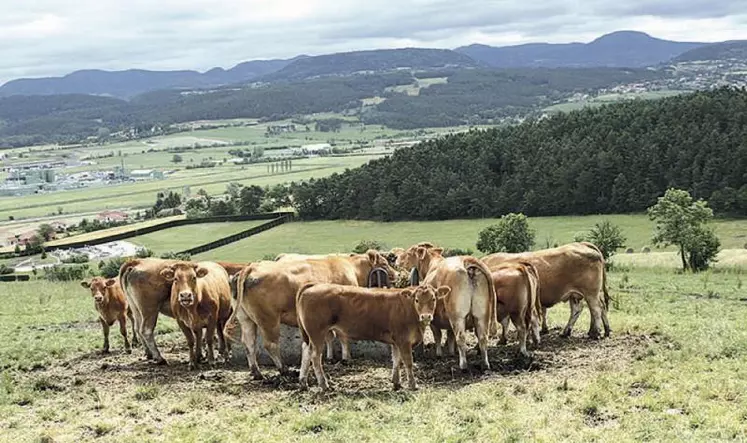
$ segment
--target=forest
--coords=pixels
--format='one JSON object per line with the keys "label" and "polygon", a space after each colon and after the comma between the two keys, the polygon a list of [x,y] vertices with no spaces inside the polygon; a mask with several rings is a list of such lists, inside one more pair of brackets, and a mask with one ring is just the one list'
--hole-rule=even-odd
{"label": "forest", "polygon": [[422,143],[412,148],[398,150],[390,156],[330,177],[292,185],[294,204],[301,217],[308,219],[432,220],[455,218],[493,217],[512,212],[522,212],[531,216],[635,212],[645,210],[669,187],[686,189],[696,198],[711,199],[716,212],[747,215],[747,90],[732,88],[720,89],[654,101],[630,101],[527,121],[519,125],[487,130],[474,130]]}

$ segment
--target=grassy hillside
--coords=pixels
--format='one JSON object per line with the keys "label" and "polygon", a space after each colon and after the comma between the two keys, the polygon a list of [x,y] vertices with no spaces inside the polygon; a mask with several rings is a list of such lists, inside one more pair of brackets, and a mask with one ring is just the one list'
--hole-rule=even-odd
{"label": "grassy hillside", "polygon": [[[242,261],[254,260],[283,252],[318,253],[350,251],[360,240],[378,240],[388,247],[405,246],[428,240],[445,247],[471,249],[478,255],[475,245],[479,231],[489,225],[495,223],[496,219],[477,219],[424,222],[396,222],[386,223],[363,221],[336,221],[302,222],[286,224],[252,237],[200,255],[199,259],[220,259]],[[597,215],[593,216],[558,217],[533,217],[529,219],[531,227],[536,231],[536,249],[550,245],[571,242],[576,234],[585,233],[597,222],[608,220],[620,226],[628,239],[627,245],[638,252],[645,246],[651,247],[652,224],[645,215]],[[719,220],[712,224],[722,242],[722,247],[727,249],[742,248],[747,240],[747,220]]]}
{"label": "grassy hillside", "polygon": [[267,220],[260,220],[256,221],[213,223],[198,224],[183,226],[155,232],[148,234],[127,239],[127,241],[149,248],[157,254],[169,251],[176,252],[207,243],[251,228],[267,222]]}

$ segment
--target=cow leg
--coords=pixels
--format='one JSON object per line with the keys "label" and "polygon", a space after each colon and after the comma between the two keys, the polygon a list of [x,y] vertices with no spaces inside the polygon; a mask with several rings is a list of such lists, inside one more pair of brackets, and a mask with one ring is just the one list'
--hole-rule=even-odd
{"label": "cow leg", "polygon": [[195,349],[195,336],[193,330],[180,320],[177,320],[177,324],[183,333],[187,342],[188,347],[189,351],[189,361],[188,366],[190,370],[194,370],[196,366]]}
{"label": "cow leg", "polygon": [[413,366],[412,347],[409,343],[402,346],[399,351],[400,358],[404,363],[407,374],[408,380],[408,388],[411,390],[417,390],[417,384],[414,375]]}
{"label": "cow leg", "polygon": [[583,310],[583,306],[578,298],[573,296],[569,299],[569,303],[571,312],[570,317],[567,324],[561,334],[561,337],[571,337],[573,327],[578,318]]}
{"label": "cow leg", "polygon": [[330,362],[334,360],[334,333],[330,330],[325,337],[326,353],[326,359]]}
{"label": "cow leg", "polygon": [[541,334],[545,334],[549,333],[549,330],[547,322],[547,308],[543,306],[540,307],[542,327],[541,325],[540,335]]}
{"label": "cow leg", "polygon": [[158,314],[156,311],[156,314],[152,315],[148,318],[143,318],[143,321],[141,325],[141,338],[145,344],[150,350],[152,357],[156,364],[161,365],[166,365],[167,363],[161,354],[157,346],[154,338],[154,334],[157,323]]}
{"label": "cow leg", "polygon": [[511,320],[517,331],[519,342],[519,352],[522,356],[526,357],[530,356],[527,350],[527,337],[528,333],[526,325],[524,323],[522,315],[512,315]]}
{"label": "cow leg", "polygon": [[139,307],[135,303],[131,303],[128,299],[133,316],[133,336],[136,336],[139,342],[143,347],[144,352],[147,360],[153,360],[153,354],[150,349],[148,345],[144,339],[143,333],[143,329],[144,317]]}
{"label": "cow leg", "polygon": [[[263,337],[265,348],[280,374],[283,375],[286,373],[286,369],[283,363],[280,351],[279,341],[280,335],[280,325],[279,322],[270,328],[262,328],[261,333]],[[321,353],[322,349],[319,349],[320,354],[320,358],[322,357]]]}
{"label": "cow leg", "polygon": [[538,318],[534,315],[533,315],[530,322],[532,335],[532,339],[535,346],[539,346],[541,341],[540,334],[540,323]]}
{"label": "cow leg", "polygon": [[259,380],[264,379],[258,366],[257,357],[258,350],[257,343],[257,324],[246,316],[241,310],[238,314],[237,317],[239,321],[241,330],[241,339],[247,350],[247,361],[254,380]]}
{"label": "cow leg", "polygon": [[468,365],[466,355],[467,351],[465,325],[465,318],[452,318],[450,321],[453,332],[454,333],[459,356],[459,366],[461,370],[465,371],[468,369]]}
{"label": "cow leg", "polygon": [[217,328],[216,332],[218,337],[219,351],[220,354],[226,362],[229,360],[230,344],[225,338],[224,332],[225,322],[220,320],[217,324]]}
{"label": "cow leg", "polygon": [[208,323],[206,329],[206,351],[208,363],[210,367],[215,367],[214,344],[214,340],[216,332],[216,321],[212,319]]}
{"label": "cow leg", "polygon": [[488,357],[488,337],[490,326],[490,320],[488,315],[483,318],[475,317],[475,332],[478,338],[478,344],[481,355],[481,365],[483,370],[490,371],[490,365]]}
{"label": "cow leg", "polygon": [[501,319],[499,316],[499,320],[501,325],[501,337],[498,344],[505,345],[507,344],[507,334],[509,327],[509,321],[510,319],[508,315],[504,315]]}
{"label": "cow leg", "polygon": [[443,353],[442,342],[442,333],[441,328],[434,325],[430,323],[430,328],[434,338],[435,349],[435,353],[437,357],[442,357]]}
{"label": "cow leg", "polygon": [[303,340],[301,351],[301,364],[299,372],[299,383],[303,389],[308,388],[308,374],[310,367],[310,360],[311,356],[310,345]]}
{"label": "cow leg", "polygon": [[342,354],[342,360],[343,362],[347,362],[351,360],[351,353],[350,349],[349,340],[345,337],[338,337],[338,341],[339,340],[341,344]]}
{"label": "cow leg", "polygon": [[450,356],[454,356],[456,353],[456,338],[452,329],[447,329],[447,334],[446,343],[447,351]]}
{"label": "cow leg", "polygon": [[103,346],[101,352],[105,354],[110,352],[109,351],[109,335],[110,327],[108,323],[108,322],[103,319],[100,318],[99,320],[103,330],[104,340]]}
{"label": "cow leg", "polygon": [[132,337],[131,344],[132,346],[136,346],[138,345],[137,330],[135,323],[134,317],[131,308],[127,308],[127,316],[129,319],[132,326]]}
{"label": "cow leg", "polygon": [[131,345],[128,338],[128,334],[126,324],[126,318],[124,314],[121,314],[118,320],[119,324],[120,332],[123,338],[125,350],[125,352],[130,353],[132,352]]}
{"label": "cow leg", "polygon": [[[603,321],[603,316],[604,308],[603,304],[599,298],[596,296],[587,298],[586,300],[589,307],[591,319],[590,329],[588,334],[589,338],[596,339],[601,338],[600,325]],[[578,306],[583,306],[580,301]],[[605,328],[609,328],[607,324]]]}
{"label": "cow leg", "polygon": [[400,373],[401,357],[399,348],[395,344],[391,345],[392,357],[392,381],[394,390],[399,390],[401,387],[400,377]]}
{"label": "cow leg", "polygon": [[608,318],[608,310],[609,306],[606,305],[605,304],[601,310],[601,319],[603,324],[604,330],[604,336],[609,338],[611,334],[611,330]]}
{"label": "cow leg", "polygon": [[322,353],[320,348],[312,339],[311,344],[311,358],[313,367],[318,384],[323,391],[327,391],[329,388],[328,382],[322,366]]}

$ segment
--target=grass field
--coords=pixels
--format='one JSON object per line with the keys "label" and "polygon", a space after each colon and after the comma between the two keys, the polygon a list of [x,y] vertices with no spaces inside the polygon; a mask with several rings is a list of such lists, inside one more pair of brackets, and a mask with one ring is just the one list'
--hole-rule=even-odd
{"label": "grass field", "polygon": [[679,95],[691,91],[669,90],[663,90],[659,91],[636,92],[630,93],[611,93],[601,95],[584,100],[572,102],[561,103],[549,106],[544,109],[545,112],[567,112],[580,109],[587,107],[594,107],[626,100],[636,99],[645,100],[664,98]]}
{"label": "grass field", "polygon": [[[389,248],[397,246],[406,247],[420,241],[431,241],[448,248],[471,249],[478,254],[475,245],[480,230],[496,221],[492,219],[475,219],[426,222],[404,222],[382,223],[363,221],[337,221],[303,222],[286,224],[246,239],[200,255],[200,259],[219,259],[243,261],[257,259],[282,252],[321,253],[326,251],[349,252],[360,240],[377,240]],[[646,246],[651,246],[652,224],[645,215],[605,215],[601,216],[537,217],[529,219],[530,225],[536,232],[536,249],[573,241],[575,235],[585,233],[597,222],[608,220],[621,227],[628,240],[627,246],[639,251]],[[742,249],[747,239],[747,220],[717,220],[713,225],[724,249]]]}
{"label": "grass field", "polygon": [[158,368],[143,361],[139,347],[132,356],[121,352],[121,338],[113,331],[111,356],[98,355],[102,340],[90,296],[75,283],[53,284],[44,282],[1,284],[13,295],[0,303],[0,442],[163,441],[413,441],[744,441],[747,437],[747,322],[742,273],[679,275],[672,272],[639,271],[609,274],[609,286],[615,301],[610,313],[613,338],[597,342],[582,337],[589,320],[585,310],[571,339],[559,339],[559,327],[567,318],[567,306],[550,309],[551,331],[531,361],[517,361],[514,337],[506,348],[491,343],[490,357],[494,372],[482,374],[474,366],[470,375],[455,371],[456,358],[435,359],[429,344],[426,358],[415,358],[419,391],[390,391],[388,362],[367,361],[359,357],[348,365],[326,364],[334,392],[300,391],[294,378],[271,377],[267,382],[252,382],[244,365],[219,365],[218,369],[188,372],[186,345],[172,320],[164,317],[159,324],[157,339],[171,366]]}
{"label": "grass field", "polygon": [[172,251],[175,252],[184,250],[222,238],[251,228],[267,222],[267,220],[259,220],[255,221],[212,223],[197,224],[177,227],[155,232],[148,234],[127,239],[127,241],[138,245],[144,246],[153,251],[158,255],[164,252]]}

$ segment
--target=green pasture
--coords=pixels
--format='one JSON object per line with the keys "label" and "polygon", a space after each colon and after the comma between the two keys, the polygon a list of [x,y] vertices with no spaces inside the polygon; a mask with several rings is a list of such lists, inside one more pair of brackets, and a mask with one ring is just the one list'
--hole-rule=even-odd
{"label": "green pasture", "polygon": [[[188,370],[186,342],[171,318],[160,319],[156,338],[170,366],[154,366],[144,361],[139,347],[130,355],[122,353],[122,340],[113,329],[109,357],[97,354],[103,340],[89,293],[76,283],[0,283],[3,293],[12,293],[0,306],[0,437],[3,442],[52,441],[56,442],[259,441],[434,441],[744,441],[747,437],[747,373],[747,304],[744,297],[743,273],[678,274],[673,272],[636,270],[629,272],[612,271],[607,282],[614,300],[609,315],[614,334],[609,339],[594,341],[584,338],[589,319],[585,309],[570,340],[557,337],[569,313],[566,304],[549,310],[551,330],[530,361],[517,360],[514,334],[505,348],[490,340],[491,373],[482,373],[473,365],[470,373],[460,374],[454,357],[435,358],[428,337],[425,357],[415,357],[415,373],[420,387],[418,391],[391,391],[389,361],[369,361],[357,355],[349,365],[324,364],[334,390],[328,394],[299,390],[294,377],[278,378],[271,367],[264,367],[268,382],[251,381],[245,364],[220,365],[215,369]],[[477,357],[472,351],[468,356],[474,365]]]}
{"label": "green pasture", "polygon": [[251,228],[267,222],[267,220],[258,220],[256,221],[212,223],[196,224],[177,227],[159,231],[127,239],[127,241],[138,245],[144,246],[153,251],[158,255],[162,253],[171,251],[176,252],[184,250],[216,240]]}
{"label": "green pasture", "polygon": [[581,109],[587,107],[595,107],[624,100],[636,99],[645,100],[649,100],[670,97],[690,92],[682,90],[662,90],[658,91],[635,92],[627,93],[614,93],[604,94],[584,100],[572,102],[561,103],[549,106],[544,108],[544,112],[568,112]]}

